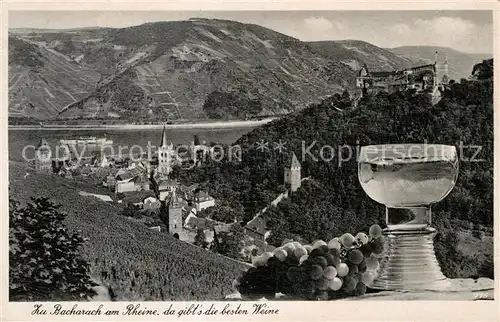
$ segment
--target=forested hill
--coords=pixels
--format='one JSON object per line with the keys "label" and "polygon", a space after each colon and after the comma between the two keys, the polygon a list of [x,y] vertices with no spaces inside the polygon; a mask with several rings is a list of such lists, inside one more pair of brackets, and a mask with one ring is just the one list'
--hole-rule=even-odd
{"label": "forested hill", "polygon": [[[389,143],[435,143],[455,145],[460,149],[460,141],[465,145],[481,145],[482,149],[476,157],[481,162],[469,162],[464,159],[472,157],[477,149],[463,148],[458,183],[449,196],[434,206],[434,225],[444,228],[437,241],[438,256],[449,256],[451,249],[441,249],[458,236],[449,235],[451,239],[445,242],[439,238],[445,238],[444,229],[452,233],[457,225],[468,224],[475,227],[493,227],[493,127],[492,82],[465,82],[455,84],[444,93],[444,97],[437,105],[432,106],[428,97],[407,92],[390,95],[383,93],[360,100],[357,110],[346,107],[343,112],[334,107],[347,104],[337,95],[313,106],[256,129],[235,142],[242,147],[242,161],[226,161],[221,164],[213,162],[179,176],[186,181],[205,181],[210,193],[236,209],[235,215],[242,207],[247,220],[277,195],[283,188],[283,165],[288,162],[291,151],[295,152],[302,164],[302,175],[313,179],[303,185],[293,197],[268,210],[269,228],[272,232],[269,242],[278,243],[284,238],[297,237],[311,241],[318,238],[327,240],[344,232],[355,233],[382,219],[383,207],[372,200],[366,195],[359,184],[357,176],[357,163],[355,157],[339,165],[338,150],[345,144],[350,146]],[[455,270],[457,265],[465,265],[463,259],[454,253],[450,261],[453,268],[444,268],[448,275],[470,274]],[[319,159],[320,148],[325,145],[332,146],[335,154],[330,162]],[[287,154],[280,154],[272,147],[280,140],[286,142]],[[320,160],[315,162],[308,154],[302,161],[302,146],[306,148],[317,142],[309,152]],[[270,142],[268,150],[260,151],[256,143],[263,141]],[[347,158],[347,150],[343,149],[342,157]],[[489,255],[491,260],[492,242]]]}

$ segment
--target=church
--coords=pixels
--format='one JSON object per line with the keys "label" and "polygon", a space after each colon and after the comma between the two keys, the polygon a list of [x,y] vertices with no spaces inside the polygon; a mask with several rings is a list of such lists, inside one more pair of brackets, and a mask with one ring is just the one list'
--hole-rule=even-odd
{"label": "church", "polygon": [[158,166],[156,170],[157,173],[162,176],[168,176],[172,170],[172,167],[177,157],[172,143],[169,144],[167,140],[167,135],[165,125],[163,129],[161,142],[157,152],[158,162]]}

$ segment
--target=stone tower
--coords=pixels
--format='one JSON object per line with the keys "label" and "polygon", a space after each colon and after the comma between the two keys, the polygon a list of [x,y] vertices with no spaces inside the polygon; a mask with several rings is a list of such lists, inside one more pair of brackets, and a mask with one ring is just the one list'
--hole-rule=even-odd
{"label": "stone tower", "polygon": [[284,174],[284,181],[285,185],[289,185],[290,186],[290,190],[291,192],[295,192],[301,185],[301,166],[295,154],[296,153],[293,153],[292,158],[291,167],[285,167]]}
{"label": "stone tower", "polygon": [[167,176],[172,170],[173,146],[173,144],[168,144],[167,139],[166,129],[164,125],[163,129],[162,138],[160,145],[158,149],[158,168],[157,173]]}
{"label": "stone tower", "polygon": [[52,166],[51,151],[49,146],[45,139],[41,139],[37,146],[35,150],[35,169],[37,172],[48,173],[52,173]]}
{"label": "stone tower", "polygon": [[182,228],[182,206],[177,197],[174,189],[171,194],[169,203],[168,208],[168,227],[169,231],[168,231],[170,235],[176,234],[180,235]]}
{"label": "stone tower", "polygon": [[445,85],[449,83],[449,70],[448,59],[448,55],[449,54],[445,53],[445,60],[443,64],[443,76],[441,82],[441,83]]}

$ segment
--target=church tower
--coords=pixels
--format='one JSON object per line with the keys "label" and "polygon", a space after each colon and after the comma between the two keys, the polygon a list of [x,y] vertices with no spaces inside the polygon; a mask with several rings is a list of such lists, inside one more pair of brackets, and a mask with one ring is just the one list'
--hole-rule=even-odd
{"label": "church tower", "polygon": [[182,205],[177,198],[175,190],[173,190],[170,196],[170,200],[168,206],[168,231],[170,235],[177,234],[179,235],[182,230]]}
{"label": "church tower", "polygon": [[45,139],[41,139],[38,144],[35,150],[36,155],[35,156],[35,170],[38,172],[48,173],[52,173],[52,168],[51,151],[49,146]]}
{"label": "church tower", "polygon": [[173,144],[168,145],[167,138],[166,129],[164,125],[163,129],[162,138],[160,145],[158,149],[158,173],[162,175],[168,176],[168,175],[172,170],[173,146]]}
{"label": "church tower", "polygon": [[285,167],[284,172],[284,181],[285,185],[290,185],[290,190],[291,192],[295,192],[301,185],[301,166],[295,154],[296,153],[293,153],[292,158],[291,167]]}

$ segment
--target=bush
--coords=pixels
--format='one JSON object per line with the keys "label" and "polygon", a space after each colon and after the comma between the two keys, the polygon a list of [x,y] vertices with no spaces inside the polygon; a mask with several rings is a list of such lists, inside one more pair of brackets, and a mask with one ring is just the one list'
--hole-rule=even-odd
{"label": "bush", "polygon": [[30,301],[42,300],[46,301],[53,300],[88,300],[97,293],[91,288],[97,285],[91,279],[88,273],[88,264],[80,255],[78,250],[85,240],[77,233],[69,234],[62,222],[66,215],[58,210],[59,206],[55,205],[46,198],[35,198],[23,209],[16,200],[9,199],[9,272],[10,278],[9,282],[10,300],[17,301],[21,300]]}

